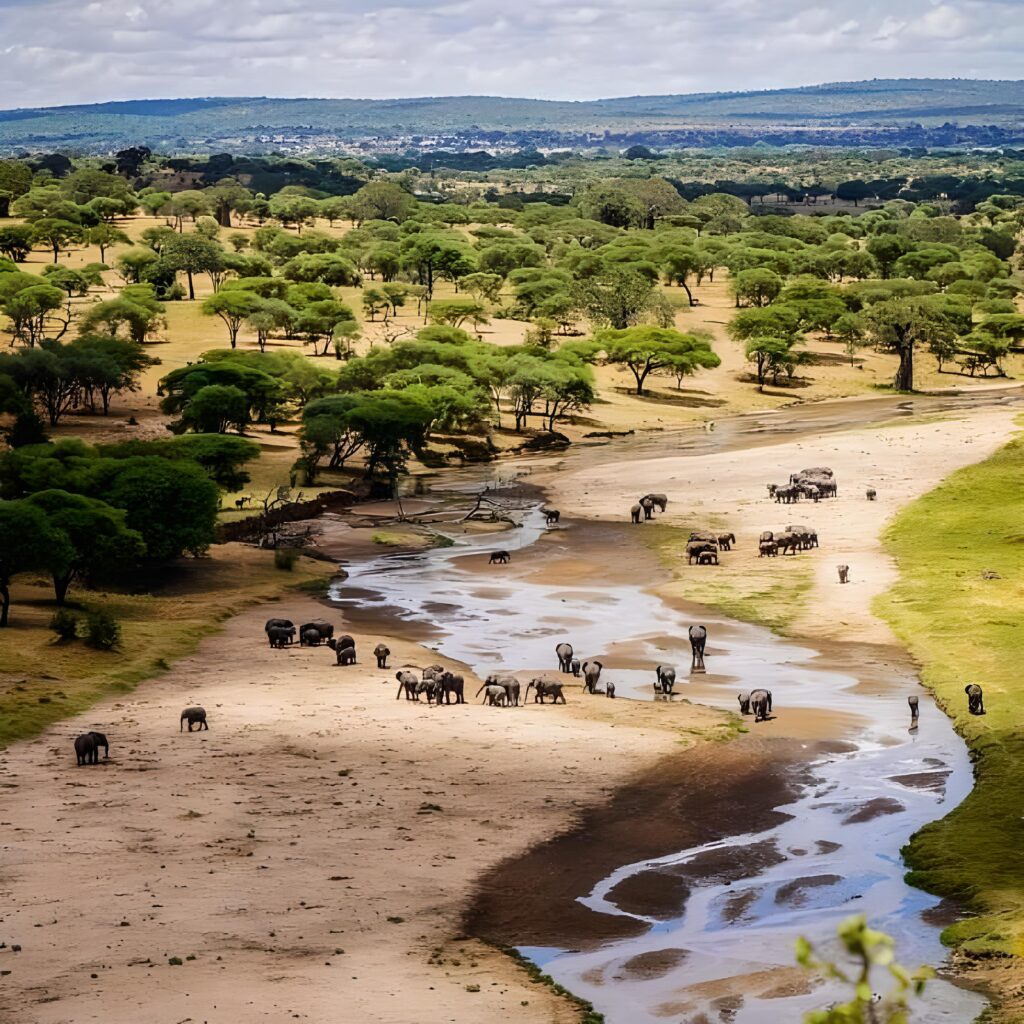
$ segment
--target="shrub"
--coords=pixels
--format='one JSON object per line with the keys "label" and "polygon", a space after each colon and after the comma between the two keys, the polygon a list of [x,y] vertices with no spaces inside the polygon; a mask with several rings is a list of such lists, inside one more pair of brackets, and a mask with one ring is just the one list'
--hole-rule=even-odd
{"label": "shrub", "polygon": [[57,636],[60,641],[69,641],[77,638],[78,622],[78,617],[67,609],[61,608],[54,614],[50,622],[49,627]]}
{"label": "shrub", "polygon": [[118,645],[121,637],[121,627],[115,618],[106,611],[97,611],[89,614],[86,621],[85,641],[89,646],[100,650],[110,650]]}
{"label": "shrub", "polygon": [[292,571],[297,561],[299,556],[296,550],[288,548],[277,548],[274,553],[274,562],[275,568],[284,571]]}

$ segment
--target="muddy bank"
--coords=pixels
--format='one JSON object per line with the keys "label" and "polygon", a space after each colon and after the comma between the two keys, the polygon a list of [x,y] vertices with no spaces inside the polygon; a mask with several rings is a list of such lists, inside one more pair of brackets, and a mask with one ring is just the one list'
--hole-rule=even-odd
{"label": "muddy bank", "polygon": [[[644,933],[648,924],[630,916],[599,914],[578,901],[618,867],[732,836],[772,828],[787,817],[774,808],[791,802],[807,780],[805,762],[827,752],[828,744],[820,743],[809,749],[784,740],[747,737],[727,744],[709,743],[657,762],[637,780],[616,791],[606,804],[584,812],[578,826],[488,870],[478,881],[473,904],[463,920],[466,933],[497,946],[579,947]],[[688,872],[654,870],[621,883],[616,892],[618,906],[641,915],[681,915],[694,876]],[[764,865],[763,851],[725,850],[717,865],[706,862],[693,867],[701,876],[724,875],[736,880],[755,876]]]}

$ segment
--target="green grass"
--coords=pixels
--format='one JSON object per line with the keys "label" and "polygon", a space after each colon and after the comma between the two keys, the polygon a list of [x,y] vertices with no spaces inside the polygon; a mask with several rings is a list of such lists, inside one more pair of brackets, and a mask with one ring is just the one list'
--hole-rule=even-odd
{"label": "green grass", "polygon": [[717,567],[688,567],[685,550],[689,531],[659,524],[645,524],[644,539],[653,546],[661,559],[676,575],[670,591],[675,595],[720,611],[731,617],[762,625],[780,634],[787,633],[793,621],[804,610],[813,582],[812,555],[802,555],[758,560],[756,573],[744,565],[730,565],[730,553],[721,553],[722,564]]}
{"label": "green grass", "polygon": [[92,650],[81,639],[60,643],[48,626],[55,609],[52,588],[45,581],[15,580],[10,627],[0,631],[0,749],[17,740],[32,737],[59,720],[81,712],[107,697],[128,692],[142,681],[166,671],[175,660],[193,653],[204,637],[218,630],[225,619],[258,601],[274,599],[285,589],[306,588],[312,580],[322,587],[323,574],[331,572],[331,565],[302,557],[290,575],[274,569],[271,553],[233,544],[214,548],[209,558],[188,561],[161,571],[162,584],[151,592],[127,594],[72,590],[70,608],[83,619],[87,610],[102,609],[113,615],[121,625],[121,641],[113,651]]}
{"label": "green grass", "polygon": [[[976,785],[970,796],[949,815],[917,832],[905,850],[912,884],[960,901],[974,916],[946,928],[943,940],[975,955],[1024,952],[1024,706],[1020,674],[1024,650],[1024,500],[1024,438],[1017,438],[985,462],[959,471],[899,515],[883,538],[900,566],[900,582],[876,603],[876,611],[885,618],[921,665],[923,679],[969,745],[975,759]],[[986,716],[969,716],[964,685],[977,681],[985,690]],[[984,579],[985,572],[998,573],[999,579]]]}

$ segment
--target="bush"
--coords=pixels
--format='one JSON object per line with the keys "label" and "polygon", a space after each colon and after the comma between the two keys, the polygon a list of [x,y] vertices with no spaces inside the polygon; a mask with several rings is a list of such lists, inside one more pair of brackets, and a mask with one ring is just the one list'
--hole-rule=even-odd
{"label": "bush", "polygon": [[274,553],[274,564],[277,569],[285,571],[292,571],[298,559],[299,555],[296,550],[287,548],[277,548]]}
{"label": "bush", "polygon": [[78,618],[74,613],[62,608],[54,614],[50,622],[49,627],[57,636],[60,641],[69,641],[77,638]]}
{"label": "bush", "polygon": [[115,618],[106,611],[97,611],[89,614],[86,621],[85,641],[89,646],[100,650],[110,650],[118,645],[121,637],[121,627]]}

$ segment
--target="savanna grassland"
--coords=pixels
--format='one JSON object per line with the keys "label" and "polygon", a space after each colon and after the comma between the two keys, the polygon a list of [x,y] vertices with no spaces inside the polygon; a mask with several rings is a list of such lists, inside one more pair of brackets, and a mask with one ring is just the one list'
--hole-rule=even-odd
{"label": "savanna grassland", "polygon": [[[226,617],[297,586],[320,587],[331,564],[310,560],[260,512],[341,490],[349,501],[393,496],[415,476],[623,433],[657,433],[827,399],[1003,385],[1024,373],[1021,238],[1024,227],[1024,172],[1016,155],[939,154],[931,158],[896,152],[569,155],[543,164],[463,170],[332,159],[165,157],[135,147],[107,157],[0,160],[0,326],[10,343],[0,355],[0,587],[4,601],[0,643],[0,746],[33,734],[190,656]],[[1020,953],[1021,896],[1011,854],[1017,825],[1012,671],[1020,448],[1017,442],[902,511],[886,536],[902,578],[877,607],[912,652],[979,757],[979,788],[966,804],[911,844],[916,878],[980,914],[947,932],[968,950]],[[685,596],[783,631],[821,611],[811,566],[752,559],[689,586]],[[944,458],[940,419],[929,439],[881,431],[870,454],[847,437],[842,454],[866,476],[889,447],[921,461],[928,481],[994,447],[1002,419],[975,446],[961,423],[956,457]],[[989,716],[967,719],[955,691],[966,662],[992,695]],[[678,562],[684,535],[660,525],[645,538],[668,562]],[[867,553],[880,525],[852,511],[850,535]],[[411,547],[407,533],[384,526],[361,540],[377,547]],[[886,466],[894,494],[913,497],[909,469]],[[746,462],[741,480],[763,498],[762,466]],[[251,520],[239,543],[221,544],[223,524]],[[708,491],[693,511],[721,528]],[[850,608],[851,629],[869,630],[867,609]],[[878,509],[899,512],[883,488]]]}

